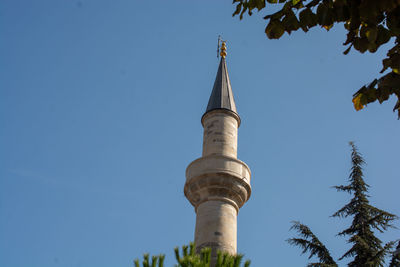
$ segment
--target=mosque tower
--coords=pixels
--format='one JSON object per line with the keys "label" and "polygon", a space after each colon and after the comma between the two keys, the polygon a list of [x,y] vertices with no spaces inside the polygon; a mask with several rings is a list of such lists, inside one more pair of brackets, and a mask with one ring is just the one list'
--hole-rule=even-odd
{"label": "mosque tower", "polygon": [[251,175],[249,167],[243,162],[237,159],[237,133],[241,121],[236,109],[226,64],[226,44],[222,41],[221,52],[221,59],[213,88],[206,111],[201,119],[204,130],[202,156],[190,163],[186,170],[186,182],[184,188],[184,193],[186,197],[195,208],[196,215],[195,238],[196,250],[200,251],[203,247],[212,247],[212,261],[215,262],[217,251],[227,252],[235,255],[237,251],[237,217],[239,210],[249,198],[251,193],[250,179]]}

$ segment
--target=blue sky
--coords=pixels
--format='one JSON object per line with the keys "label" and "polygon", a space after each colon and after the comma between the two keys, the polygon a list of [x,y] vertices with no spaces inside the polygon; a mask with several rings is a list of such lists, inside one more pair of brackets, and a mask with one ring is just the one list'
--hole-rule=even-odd
{"label": "blue sky", "polygon": [[[262,13],[240,20],[231,16],[235,8],[230,1],[171,1],[39,0],[35,1],[3,0],[0,4],[0,121],[0,265],[6,267],[132,266],[132,260],[145,252],[167,254],[167,266],[174,265],[173,247],[188,243],[194,236],[195,212],[183,195],[186,166],[201,155],[202,137],[201,116],[205,110],[217,70],[216,45],[219,33],[228,41],[227,63],[238,110],[242,120],[239,132],[238,157],[249,165],[252,171],[252,196],[238,215],[238,250],[253,261],[253,266],[266,266],[263,260],[267,256],[269,266],[306,266],[307,260],[297,248],[291,247],[284,241],[295,234],[289,231],[291,220],[299,220],[309,225],[338,259],[348,248],[345,239],[334,236],[350,222],[328,217],[350,200],[346,194],[335,192],[330,186],[346,183],[350,166],[349,141],[354,140],[368,163],[365,169],[372,204],[400,216],[398,157],[400,124],[391,110],[396,102],[392,99],[381,105],[373,103],[359,113],[352,108],[351,98],[356,89],[378,76],[387,46],[375,53],[362,55],[356,52],[343,56],[344,30],[339,26],[330,31],[315,28],[307,34],[297,32],[278,41],[265,38]],[[400,229],[379,236],[386,241],[400,238]]]}

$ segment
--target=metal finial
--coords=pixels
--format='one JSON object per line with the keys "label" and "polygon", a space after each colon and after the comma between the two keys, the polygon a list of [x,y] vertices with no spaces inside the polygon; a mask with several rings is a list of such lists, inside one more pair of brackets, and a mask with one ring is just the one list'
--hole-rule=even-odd
{"label": "metal finial", "polygon": [[227,54],[226,49],[227,49],[226,45],[226,41],[222,41],[221,47],[221,51],[220,54],[222,58],[225,58]]}
{"label": "metal finial", "polygon": [[227,47],[226,49],[226,41],[222,40],[221,35],[218,36],[217,54],[217,57],[218,59],[220,55],[221,57],[225,58],[227,54],[226,51]]}

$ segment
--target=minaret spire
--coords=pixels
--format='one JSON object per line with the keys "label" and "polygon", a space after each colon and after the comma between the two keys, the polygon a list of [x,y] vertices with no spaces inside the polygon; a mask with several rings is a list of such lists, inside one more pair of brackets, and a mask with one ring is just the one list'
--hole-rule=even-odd
{"label": "minaret spire", "polygon": [[207,106],[206,113],[212,110],[219,109],[224,109],[229,110],[235,113],[237,113],[236,109],[236,105],[234,99],[226,63],[226,59],[227,52],[226,41],[222,41],[221,50],[220,54],[221,58],[218,69],[212,92]]}
{"label": "minaret spire", "polygon": [[237,248],[237,216],[239,210],[249,198],[251,193],[250,179],[251,175],[249,167],[243,162],[237,159],[237,136],[240,119],[237,113],[225,61],[226,53],[226,45],[223,41],[221,48],[221,59],[214,85],[206,111],[201,120],[204,129],[203,142],[203,152],[201,157],[190,163],[186,170],[186,181],[183,193],[194,207],[196,212],[195,243],[198,251],[205,247],[211,247],[212,251],[211,267],[215,266],[217,251],[227,252],[231,254],[236,254]]}

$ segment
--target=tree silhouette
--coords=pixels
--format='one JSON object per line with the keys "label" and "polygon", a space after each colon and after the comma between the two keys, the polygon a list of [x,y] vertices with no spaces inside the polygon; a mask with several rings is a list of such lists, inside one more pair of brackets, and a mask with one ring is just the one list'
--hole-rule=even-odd
{"label": "tree silhouette", "polygon": [[[381,240],[374,235],[374,229],[382,233],[392,226],[391,222],[397,218],[397,216],[372,206],[369,202],[367,193],[369,185],[364,182],[362,166],[365,162],[354,144],[350,142],[352,150],[351,155],[352,165],[348,185],[334,186],[339,192],[346,192],[352,195],[352,200],[331,216],[343,218],[349,217],[353,218],[351,225],[347,228],[339,233],[338,236],[348,236],[348,242],[353,246],[347,251],[338,260],[349,258],[353,260],[347,266],[357,267],[364,266],[373,267],[384,266],[386,256],[390,254],[393,246],[395,242],[389,242],[383,245]],[[320,261],[316,263],[311,263],[307,266],[338,266],[331,256],[329,251],[307,226],[298,222],[294,222],[292,228],[297,231],[300,236],[299,238],[292,238],[287,241],[292,245],[298,246],[303,249],[302,253],[310,252],[309,258],[316,256]],[[399,255],[394,253],[390,266],[399,266]]]}

